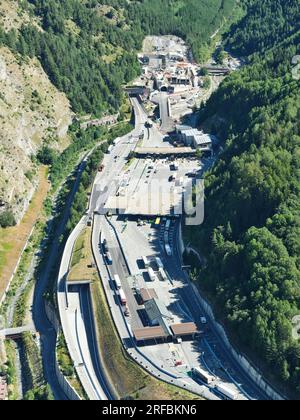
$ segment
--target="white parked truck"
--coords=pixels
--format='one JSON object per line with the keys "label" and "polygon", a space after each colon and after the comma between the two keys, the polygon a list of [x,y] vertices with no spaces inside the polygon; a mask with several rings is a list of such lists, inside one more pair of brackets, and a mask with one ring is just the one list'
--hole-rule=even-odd
{"label": "white parked truck", "polygon": [[172,220],[168,219],[165,226],[165,230],[168,231],[170,229],[171,221]]}
{"label": "white parked truck", "polygon": [[219,393],[227,399],[232,400],[236,400],[238,395],[236,391],[233,390],[224,384],[220,383],[216,385],[216,388]]}
{"label": "white parked truck", "polygon": [[120,290],[122,287],[121,281],[119,275],[115,275],[114,277],[115,285],[118,290]]}
{"label": "white parked truck", "polygon": [[149,268],[148,270],[148,274],[150,278],[150,279],[153,283],[156,279],[156,276],[152,268]]}
{"label": "white parked truck", "polygon": [[215,378],[211,375],[198,366],[198,367],[193,368],[192,371],[193,376],[200,379],[201,380],[206,384],[209,385],[213,382]]}
{"label": "white parked truck", "polygon": [[127,299],[124,291],[121,287],[121,289],[119,289],[119,295],[120,301],[122,306],[126,306],[127,304]]}

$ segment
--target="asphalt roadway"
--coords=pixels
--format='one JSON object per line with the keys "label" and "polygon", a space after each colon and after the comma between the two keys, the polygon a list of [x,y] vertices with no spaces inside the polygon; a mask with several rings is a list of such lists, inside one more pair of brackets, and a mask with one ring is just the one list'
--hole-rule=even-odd
{"label": "asphalt roadway", "polygon": [[70,209],[75,195],[78,189],[79,184],[82,172],[84,171],[87,161],[87,155],[79,166],[77,173],[77,177],[70,195],[65,205],[64,213],[61,222],[57,228],[54,237],[47,260],[47,262],[35,286],[34,297],[32,308],[32,316],[36,331],[40,334],[42,348],[41,349],[45,379],[50,386],[54,395],[54,398],[58,400],[66,400],[67,398],[58,382],[55,367],[55,354],[57,334],[47,316],[45,306],[44,293],[47,288],[50,274],[53,268],[54,261],[57,261],[59,245],[58,242],[65,229],[69,216]]}

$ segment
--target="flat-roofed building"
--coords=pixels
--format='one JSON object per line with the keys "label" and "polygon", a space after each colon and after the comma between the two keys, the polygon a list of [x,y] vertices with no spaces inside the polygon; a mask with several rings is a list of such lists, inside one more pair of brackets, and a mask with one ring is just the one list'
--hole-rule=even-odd
{"label": "flat-roofed building", "polygon": [[157,326],[153,327],[148,327],[136,329],[133,330],[133,334],[135,339],[137,343],[140,343],[155,340],[159,340],[166,341],[169,336],[164,330],[161,326]]}
{"label": "flat-roofed building", "polygon": [[181,127],[180,125],[176,127],[176,132],[180,140],[188,147],[193,147],[194,149],[201,150],[209,152],[212,152],[212,145],[217,143],[217,138],[212,135],[203,133],[203,132],[191,127],[182,125]]}
{"label": "flat-roofed building", "polygon": [[189,322],[187,323],[174,324],[170,326],[174,337],[179,338],[185,338],[189,337],[193,339],[198,332],[197,325],[193,322]]}
{"label": "flat-roofed building", "polygon": [[199,149],[205,151],[211,151],[212,149],[212,140],[210,135],[208,134],[198,134],[194,136],[193,142],[193,146],[197,149]]}

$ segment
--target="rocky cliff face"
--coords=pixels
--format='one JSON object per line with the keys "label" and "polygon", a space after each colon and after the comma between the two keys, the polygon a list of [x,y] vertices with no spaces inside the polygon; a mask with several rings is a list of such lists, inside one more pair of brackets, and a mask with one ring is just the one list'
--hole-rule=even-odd
{"label": "rocky cliff face", "polygon": [[66,97],[53,86],[37,60],[29,60],[25,61],[12,53],[9,49],[2,47],[0,51],[0,211],[7,209],[12,210],[17,220],[21,218],[28,205],[36,187],[37,182],[35,156],[42,143],[46,143],[58,150],[63,150],[68,144],[69,139],[67,133],[72,117],[69,103]]}

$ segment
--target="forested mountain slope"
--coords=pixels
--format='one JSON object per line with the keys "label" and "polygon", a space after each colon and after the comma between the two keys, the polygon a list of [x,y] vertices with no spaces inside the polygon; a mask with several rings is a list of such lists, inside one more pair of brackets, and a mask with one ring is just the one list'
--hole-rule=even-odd
{"label": "forested mountain slope", "polygon": [[191,45],[197,58],[204,51],[212,33],[221,26],[225,18],[231,14],[236,0],[189,0],[184,2],[177,0],[168,1],[160,0],[126,1],[128,0],[89,0],[85,1],[75,0],[31,0],[22,2],[22,8],[39,22],[43,30],[37,30],[35,25],[25,23],[17,32],[13,29],[0,37],[4,43],[24,56],[38,56],[45,70],[56,87],[67,94],[75,112],[99,114],[117,109],[120,105],[122,97],[122,84],[131,81],[139,72],[136,53],[141,46],[144,36],[148,34],[177,34],[183,36]]}
{"label": "forested mountain slope", "polygon": [[229,36],[228,45],[238,53],[257,52],[249,58],[250,63],[242,70],[231,75],[213,96],[205,109],[201,111],[201,123],[208,119],[216,121],[218,134],[226,141],[224,150],[214,168],[208,175],[206,181],[206,220],[195,239],[195,229],[191,233],[191,239],[207,258],[207,263],[200,275],[200,287],[205,290],[216,305],[219,316],[226,324],[233,336],[246,352],[263,364],[270,377],[276,377],[284,388],[300,396],[300,343],[293,336],[297,330],[292,323],[293,318],[300,313],[300,91],[300,82],[293,77],[293,57],[300,53],[300,0],[249,1],[250,6],[245,17]]}
{"label": "forested mountain slope", "polygon": [[[64,94],[58,91],[50,82],[37,59],[31,59],[21,60],[5,46],[0,46],[0,197],[0,225],[10,224],[22,217],[36,188],[38,181],[36,163],[33,158],[43,142],[47,142],[54,149],[60,152],[69,144],[67,132],[72,119],[72,115],[69,102]],[[6,1],[0,3],[0,27],[8,31],[13,27],[17,28],[26,22],[38,27],[38,22],[32,19],[25,13],[21,14],[16,1]]]}
{"label": "forested mountain slope", "polygon": [[[231,15],[235,0],[188,0],[184,2],[180,0],[145,0],[141,1],[133,0],[63,0],[2,0],[0,7],[0,43],[12,53],[20,66],[39,61],[53,85],[67,96],[75,113],[79,115],[89,114],[97,116],[118,111],[123,99],[123,85],[136,77],[140,71],[136,53],[141,47],[145,35],[172,33],[183,36],[191,44],[196,58],[206,52],[211,42],[210,36]],[[12,158],[13,165],[3,164],[0,168],[1,187],[0,200],[0,212],[11,207],[18,216],[25,209],[33,190],[29,176],[34,180],[33,165],[30,160],[35,154],[42,141],[47,141],[52,146],[57,146],[55,131],[41,136],[39,141],[30,138],[30,130],[26,132],[26,136],[21,135],[16,129],[6,141],[8,145],[8,152]],[[43,92],[37,92],[32,88],[34,106],[37,112],[34,116],[39,122],[39,116],[51,128],[54,124],[46,103],[36,104],[42,100]],[[0,98],[0,112],[11,113],[11,120],[15,124],[13,104],[5,103],[5,98]],[[17,167],[19,189],[15,189],[9,180]],[[24,80],[19,82],[23,90]],[[59,102],[56,97],[55,102],[59,108]],[[46,113],[46,119],[42,114],[44,109]],[[25,159],[22,150],[27,152]],[[51,101],[51,94],[46,98]],[[2,148],[6,146],[2,140]],[[7,161],[5,152],[3,159]]]}

